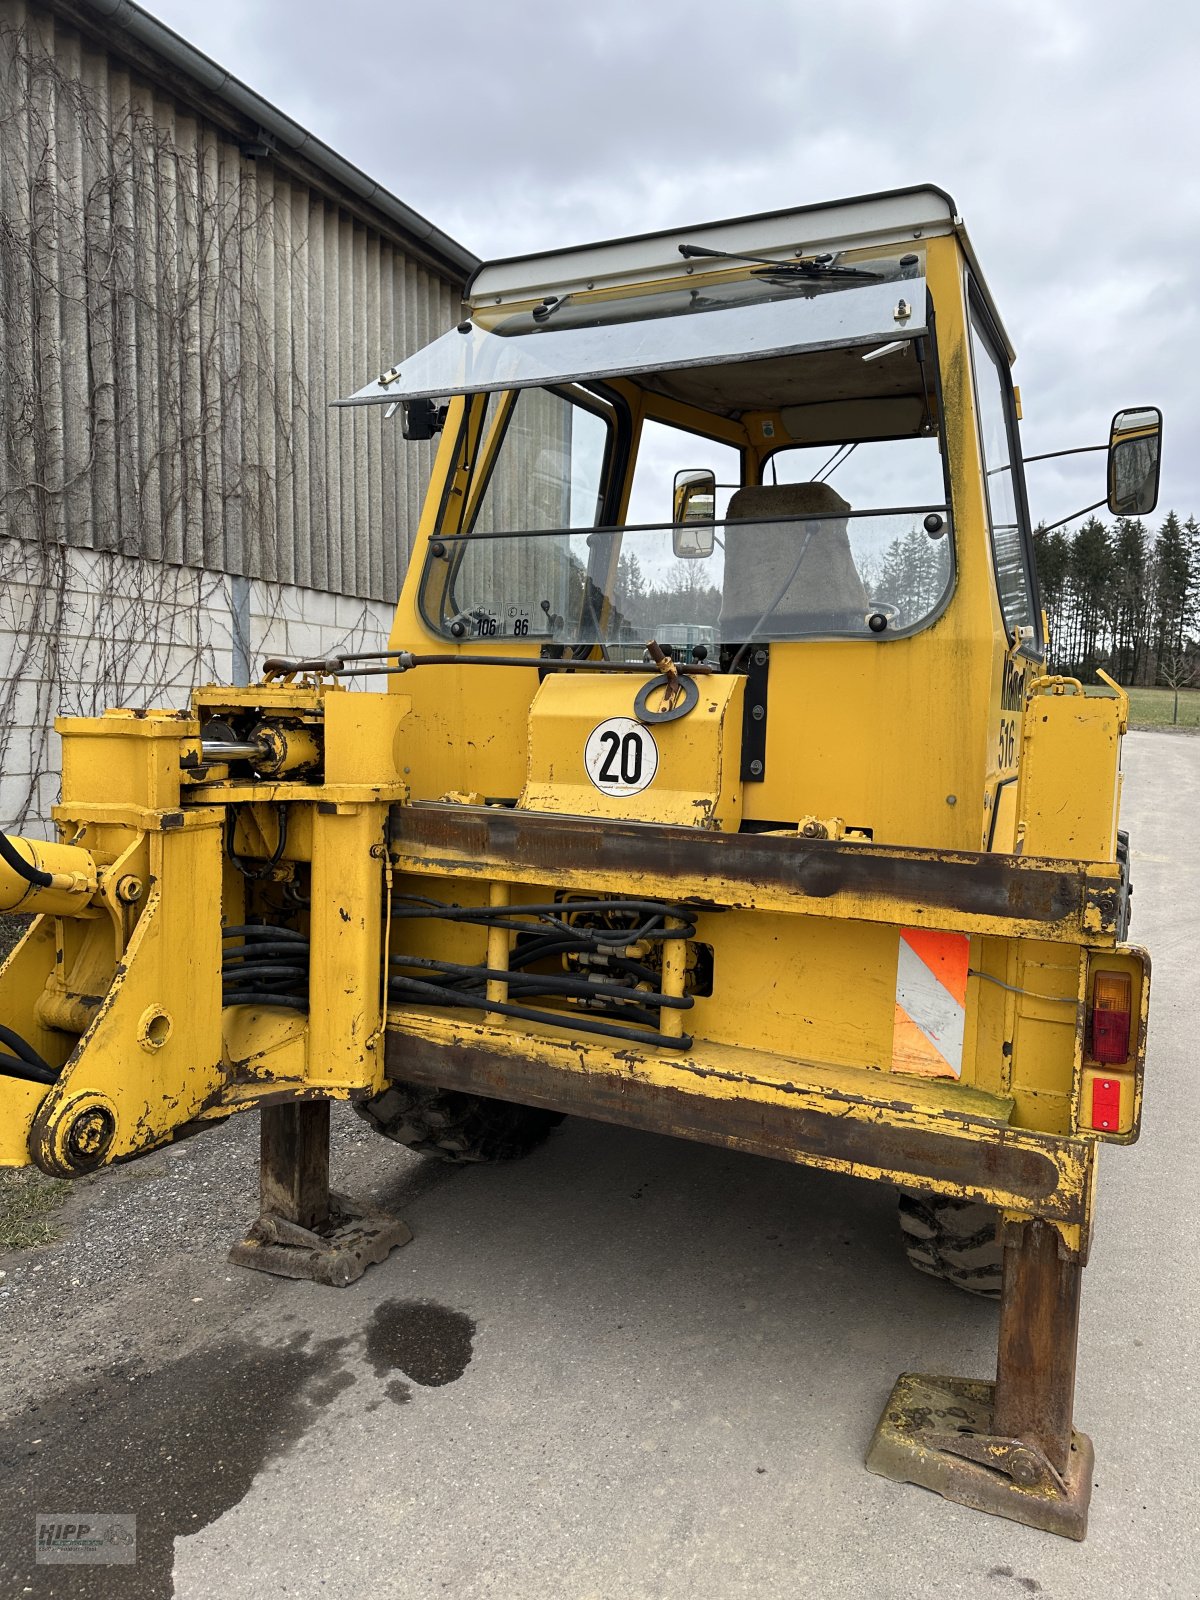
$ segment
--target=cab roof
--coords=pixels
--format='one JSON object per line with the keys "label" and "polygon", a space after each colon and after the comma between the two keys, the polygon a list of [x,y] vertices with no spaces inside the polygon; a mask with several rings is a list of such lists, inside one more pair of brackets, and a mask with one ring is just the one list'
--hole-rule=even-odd
{"label": "cab roof", "polygon": [[[901,433],[927,417],[926,378],[913,342],[926,327],[925,240],[940,235],[957,239],[997,327],[1004,333],[951,196],[932,185],[697,225],[482,263],[466,288],[470,317],[337,405],[385,404],[625,376],[676,400],[731,417],[753,409],[801,406],[811,392],[830,400],[914,402],[876,415],[872,425]],[[869,369],[849,353],[877,341],[896,349],[897,334],[912,347],[915,359]],[[724,271],[712,274],[714,257]]]}
{"label": "cab roof", "polygon": [[483,262],[468,280],[465,299],[472,310],[596,287],[635,284],[685,274],[690,270],[678,251],[682,243],[737,253],[785,257],[893,244],[947,234],[957,235],[994,321],[1004,337],[1010,362],[1015,356],[981,272],[953,197],[935,185],[922,185],[781,210]]}

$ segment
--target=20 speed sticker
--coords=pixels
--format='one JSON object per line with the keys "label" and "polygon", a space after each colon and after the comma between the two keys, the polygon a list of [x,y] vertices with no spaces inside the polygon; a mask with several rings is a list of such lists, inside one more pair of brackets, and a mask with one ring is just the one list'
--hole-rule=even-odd
{"label": "20 speed sticker", "polygon": [[590,779],[601,792],[616,796],[629,796],[644,790],[654,778],[659,760],[657,745],[649,729],[630,718],[618,717],[605,720],[593,730],[585,743],[584,762]]}

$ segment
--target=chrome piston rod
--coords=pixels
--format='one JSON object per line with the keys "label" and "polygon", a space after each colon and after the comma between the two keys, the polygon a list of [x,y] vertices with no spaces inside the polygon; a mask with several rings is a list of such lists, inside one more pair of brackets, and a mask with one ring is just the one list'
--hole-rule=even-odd
{"label": "chrome piston rod", "polygon": [[267,742],[258,740],[236,741],[214,739],[201,741],[202,758],[204,762],[225,762],[237,760],[263,761],[269,758],[271,752]]}

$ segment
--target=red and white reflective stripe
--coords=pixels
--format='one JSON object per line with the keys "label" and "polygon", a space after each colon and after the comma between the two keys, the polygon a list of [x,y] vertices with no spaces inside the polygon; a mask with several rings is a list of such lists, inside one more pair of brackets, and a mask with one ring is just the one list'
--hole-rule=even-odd
{"label": "red and white reflective stripe", "polygon": [[901,929],[899,941],[892,1061],[892,1070],[931,1076],[960,1076],[962,1068],[966,991],[969,957],[969,936],[922,929]]}

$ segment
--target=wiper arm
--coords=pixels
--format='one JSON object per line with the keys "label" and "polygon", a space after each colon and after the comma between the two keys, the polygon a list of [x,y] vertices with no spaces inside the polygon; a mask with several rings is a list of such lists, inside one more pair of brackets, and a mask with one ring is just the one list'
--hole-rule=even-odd
{"label": "wiper arm", "polygon": [[878,281],[880,274],[853,267],[840,267],[834,264],[837,258],[833,253],[790,261],[780,261],[762,257],[738,254],[700,246],[683,244],[678,247],[680,255],[687,259],[699,257],[724,259],[743,262],[770,269],[754,275],[773,282],[785,282],[796,279],[821,280],[836,278],[847,278],[870,281]]}
{"label": "wiper arm", "polygon": [[678,253],[686,259],[701,257],[726,259],[775,267],[786,264],[769,258],[731,253],[713,248],[686,244],[678,245]]}

